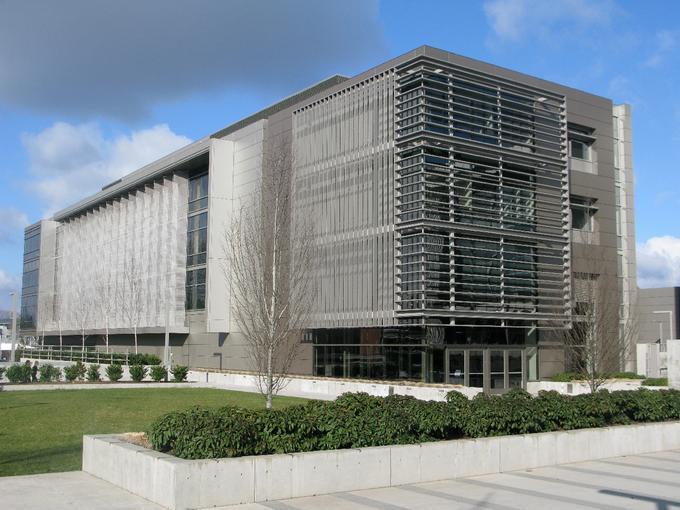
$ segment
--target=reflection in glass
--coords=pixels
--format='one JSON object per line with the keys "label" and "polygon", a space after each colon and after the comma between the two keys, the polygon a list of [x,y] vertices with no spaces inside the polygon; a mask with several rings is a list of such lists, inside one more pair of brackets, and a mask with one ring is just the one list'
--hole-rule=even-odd
{"label": "reflection in glass", "polygon": [[474,387],[484,387],[483,351],[469,351],[469,386]]}
{"label": "reflection in glass", "polygon": [[451,384],[457,384],[464,385],[464,351],[459,351],[457,352],[453,352],[449,354],[449,375],[448,382]]}

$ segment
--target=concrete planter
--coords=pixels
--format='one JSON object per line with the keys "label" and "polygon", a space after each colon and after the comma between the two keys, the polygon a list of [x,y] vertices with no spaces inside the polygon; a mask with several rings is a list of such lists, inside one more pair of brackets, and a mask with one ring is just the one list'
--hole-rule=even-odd
{"label": "concrete planter", "polygon": [[198,508],[267,501],[409,484],[480,475],[680,448],[680,421],[477,439],[457,440],[408,445],[209,460],[184,460],[125,442],[117,436],[84,436],[83,470],[129,491],[170,509]]}
{"label": "concrete planter", "polygon": [[[556,391],[562,394],[571,395],[577,395],[591,393],[590,387],[587,382],[579,381],[565,382],[541,381],[527,382],[527,391],[535,396],[541,391]],[[649,390],[655,390],[668,389],[668,386],[642,386],[642,380],[611,380],[602,385],[600,389],[605,389],[609,391],[633,391],[642,388]]]}

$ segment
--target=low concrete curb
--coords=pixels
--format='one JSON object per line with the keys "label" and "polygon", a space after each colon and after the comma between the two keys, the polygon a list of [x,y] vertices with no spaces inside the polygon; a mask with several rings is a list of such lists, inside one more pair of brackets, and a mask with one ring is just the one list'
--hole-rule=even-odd
{"label": "low concrete curb", "polygon": [[276,500],[419,483],[527,469],[680,448],[680,421],[476,439],[458,440],[406,445],[208,460],[184,460],[122,441],[118,436],[84,436],[82,470],[170,509],[199,508]]}

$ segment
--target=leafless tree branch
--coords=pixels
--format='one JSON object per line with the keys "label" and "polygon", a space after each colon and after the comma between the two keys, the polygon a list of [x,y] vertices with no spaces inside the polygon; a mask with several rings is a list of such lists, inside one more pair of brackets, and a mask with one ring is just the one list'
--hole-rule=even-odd
{"label": "leafless tree branch", "polygon": [[259,192],[237,212],[225,237],[227,257],[225,272],[231,287],[231,308],[236,322],[245,338],[249,357],[257,377],[260,392],[266,396],[267,408],[271,409],[273,396],[286,384],[286,377],[297,354],[308,319],[315,294],[312,278],[312,266],[314,262],[314,243],[310,222],[294,215],[292,174],[293,170],[290,145],[285,138],[263,157],[262,184]]}

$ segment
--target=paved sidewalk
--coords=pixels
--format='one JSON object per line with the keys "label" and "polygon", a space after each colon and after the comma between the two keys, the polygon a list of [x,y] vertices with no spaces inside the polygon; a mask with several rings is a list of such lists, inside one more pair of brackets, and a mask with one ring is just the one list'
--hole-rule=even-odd
{"label": "paved sidewalk", "polygon": [[102,480],[81,471],[9,477],[0,477],[0,507],[4,510],[161,510],[161,507]]}
{"label": "paved sidewalk", "polygon": [[680,509],[680,450],[654,453],[477,477],[388,488],[367,490],[330,495],[220,508],[236,510],[370,510],[430,510],[473,509],[508,510],[549,510],[594,508],[604,510],[637,509],[663,510]]}
{"label": "paved sidewalk", "polygon": [[[221,508],[236,510],[396,510],[487,509],[494,510],[553,510],[590,508],[604,510],[633,509],[667,510],[680,509],[680,450],[675,450],[493,475],[380,489],[341,493],[330,495]],[[0,508],[10,510],[157,510],[161,507],[108,483],[83,472],[49,474],[0,478]]]}

